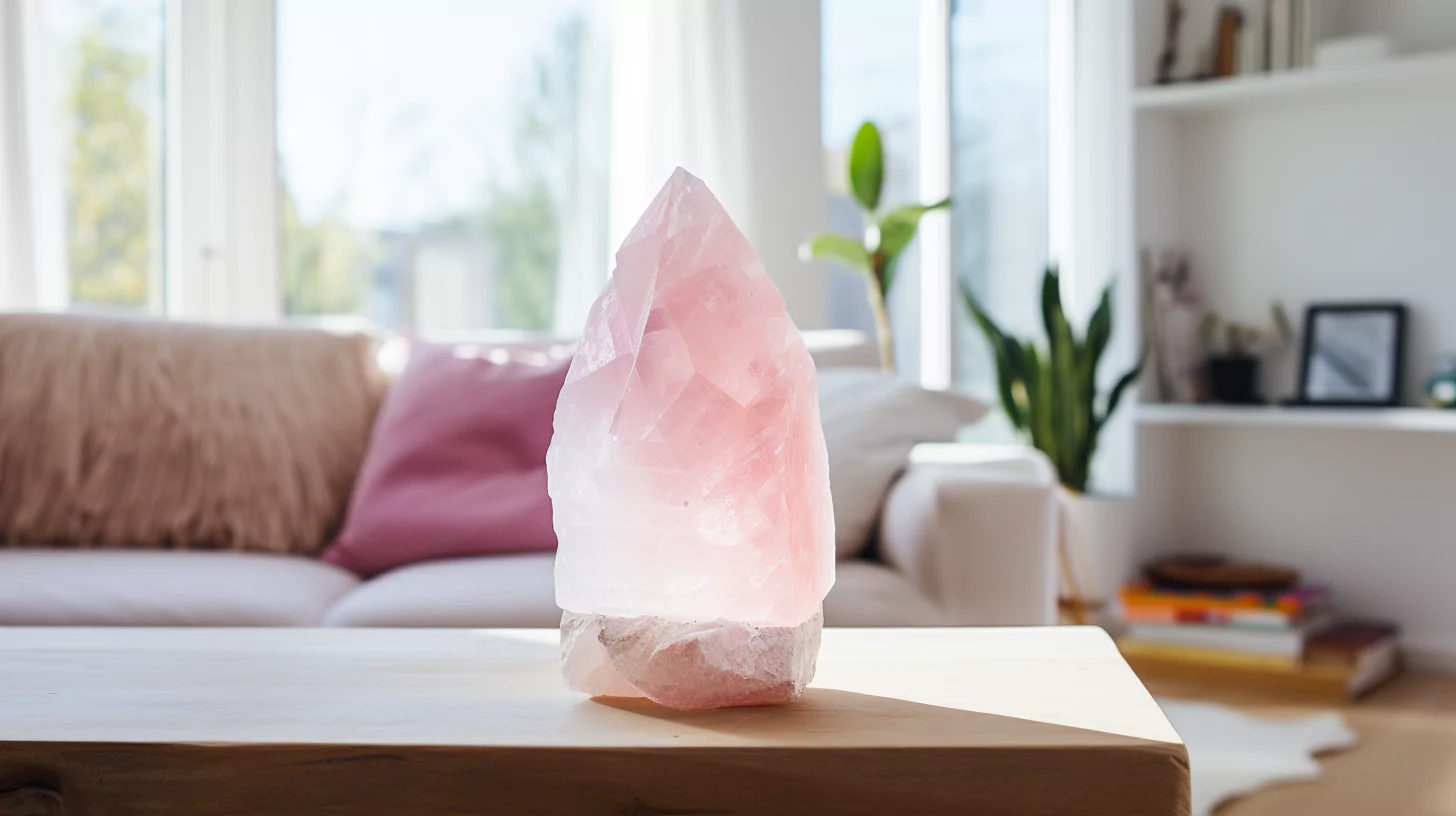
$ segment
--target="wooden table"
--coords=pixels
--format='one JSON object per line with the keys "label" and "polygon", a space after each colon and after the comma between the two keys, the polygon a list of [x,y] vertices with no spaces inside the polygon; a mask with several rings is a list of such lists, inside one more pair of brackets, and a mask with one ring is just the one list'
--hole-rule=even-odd
{"label": "wooden table", "polygon": [[0,793],[0,816],[64,813],[68,816],[248,814],[639,814],[1186,814],[1189,785],[1186,753],[1178,737],[1100,629],[826,630],[816,682],[801,700],[782,707],[681,713],[638,701],[591,701],[567,691],[559,678],[554,630],[0,629]]}

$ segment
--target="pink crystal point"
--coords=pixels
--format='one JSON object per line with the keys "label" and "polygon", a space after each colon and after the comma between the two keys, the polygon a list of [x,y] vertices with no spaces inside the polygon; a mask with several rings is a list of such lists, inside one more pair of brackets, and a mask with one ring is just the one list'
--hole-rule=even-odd
{"label": "pink crystal point", "polygon": [[813,674],[822,622],[821,604],[834,579],[834,537],[826,455],[817,405],[814,365],[782,299],[748,242],[702,181],[677,168],[619,249],[610,279],[592,309],[556,408],[555,434],[546,460],[557,535],[556,596],[562,610],[563,671],[571,688],[594,695],[645,696],[672,707],[694,709],[788,701],[799,695]]}

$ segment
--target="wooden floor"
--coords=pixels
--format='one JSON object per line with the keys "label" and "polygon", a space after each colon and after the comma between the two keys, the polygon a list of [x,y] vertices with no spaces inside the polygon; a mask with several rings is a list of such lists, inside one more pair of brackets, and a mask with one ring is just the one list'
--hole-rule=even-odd
{"label": "wooden floor", "polygon": [[[1216,816],[1334,816],[1378,814],[1397,816],[1456,816],[1456,676],[1406,675],[1358,702],[1340,708],[1361,740],[1355,749],[1320,757],[1324,772],[1319,781],[1271,787],[1218,809]],[[1146,679],[1146,684],[1155,695],[1221,702],[1261,716],[1290,716],[1329,710],[1330,706],[1251,690],[1216,687],[1190,682]]]}

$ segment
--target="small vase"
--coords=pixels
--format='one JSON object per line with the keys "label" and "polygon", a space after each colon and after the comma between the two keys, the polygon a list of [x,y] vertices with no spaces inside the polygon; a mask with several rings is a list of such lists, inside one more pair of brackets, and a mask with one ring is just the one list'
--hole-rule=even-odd
{"label": "small vase", "polygon": [[1136,568],[1133,562],[1134,505],[1131,499],[1104,497],[1063,490],[1061,494],[1061,572],[1060,595],[1074,622],[1088,622],[1089,613],[1105,608],[1116,595],[1121,586],[1133,577]]}
{"label": "small vase", "polygon": [[1253,356],[1236,354],[1210,357],[1206,364],[1212,400],[1217,403],[1240,405],[1262,404],[1263,400],[1259,394],[1259,359]]}

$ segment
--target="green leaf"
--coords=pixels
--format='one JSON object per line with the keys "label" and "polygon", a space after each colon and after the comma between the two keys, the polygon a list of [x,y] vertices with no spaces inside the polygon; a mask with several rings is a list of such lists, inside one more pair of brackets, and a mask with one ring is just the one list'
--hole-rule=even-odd
{"label": "green leaf", "polygon": [[1076,443],[1075,461],[1081,473],[1080,478],[1085,481],[1095,446],[1098,423],[1095,413],[1096,383],[1096,373],[1101,357],[1104,353],[1111,336],[1111,286],[1105,288],[1089,322],[1085,338],[1078,353],[1075,376],[1077,390],[1075,395],[1079,437]]}
{"label": "green leaf", "polygon": [[1048,267],[1044,275],[1042,291],[1042,314],[1049,345],[1048,364],[1048,389],[1050,421],[1054,429],[1056,451],[1052,458],[1065,482],[1070,486],[1078,481],[1083,464],[1081,454],[1091,418],[1084,402],[1078,399],[1081,390],[1076,377],[1078,352],[1077,343],[1061,305],[1059,277],[1056,267]]}
{"label": "green leaf", "polygon": [[1140,356],[1138,363],[1119,380],[1109,394],[1107,405],[1098,424],[1098,431],[1101,427],[1111,416],[1115,410],[1125,390],[1138,379],[1147,359],[1147,352],[1146,347]]}
{"label": "green leaf", "polygon": [[890,212],[879,221],[879,243],[877,251],[889,260],[894,260],[915,237],[921,219],[926,212],[947,207],[951,204],[948,198],[930,205],[908,205],[900,207]]}
{"label": "green leaf", "polygon": [[1062,472],[1058,459],[1059,451],[1053,410],[1056,402],[1052,371],[1049,361],[1041,356],[1032,341],[1024,341],[1020,347],[1026,361],[1027,378],[1026,384],[1030,431],[1033,445],[1048,455],[1058,467],[1058,473]]}
{"label": "green leaf", "polygon": [[1111,286],[1109,285],[1103,292],[1098,304],[1089,321],[1082,356],[1083,363],[1090,371],[1095,371],[1096,366],[1110,339],[1111,331]]}
{"label": "green leaf", "polygon": [[1015,429],[1023,433],[1028,431],[1026,408],[1026,365],[1019,344],[1007,337],[980,305],[965,283],[961,282],[959,288],[963,299],[974,321],[985,336],[995,358],[998,382],[998,394],[1004,411]]}
{"label": "green leaf", "polygon": [[860,128],[852,143],[849,159],[849,178],[852,192],[855,198],[865,210],[872,212],[878,207],[884,177],[884,160],[882,144],[878,129],[872,122],[866,121]]}
{"label": "green leaf", "polygon": [[821,233],[811,236],[802,243],[799,249],[800,258],[805,261],[820,260],[834,262],[866,275],[873,275],[873,268],[870,254],[855,240],[843,235],[832,233]]}

